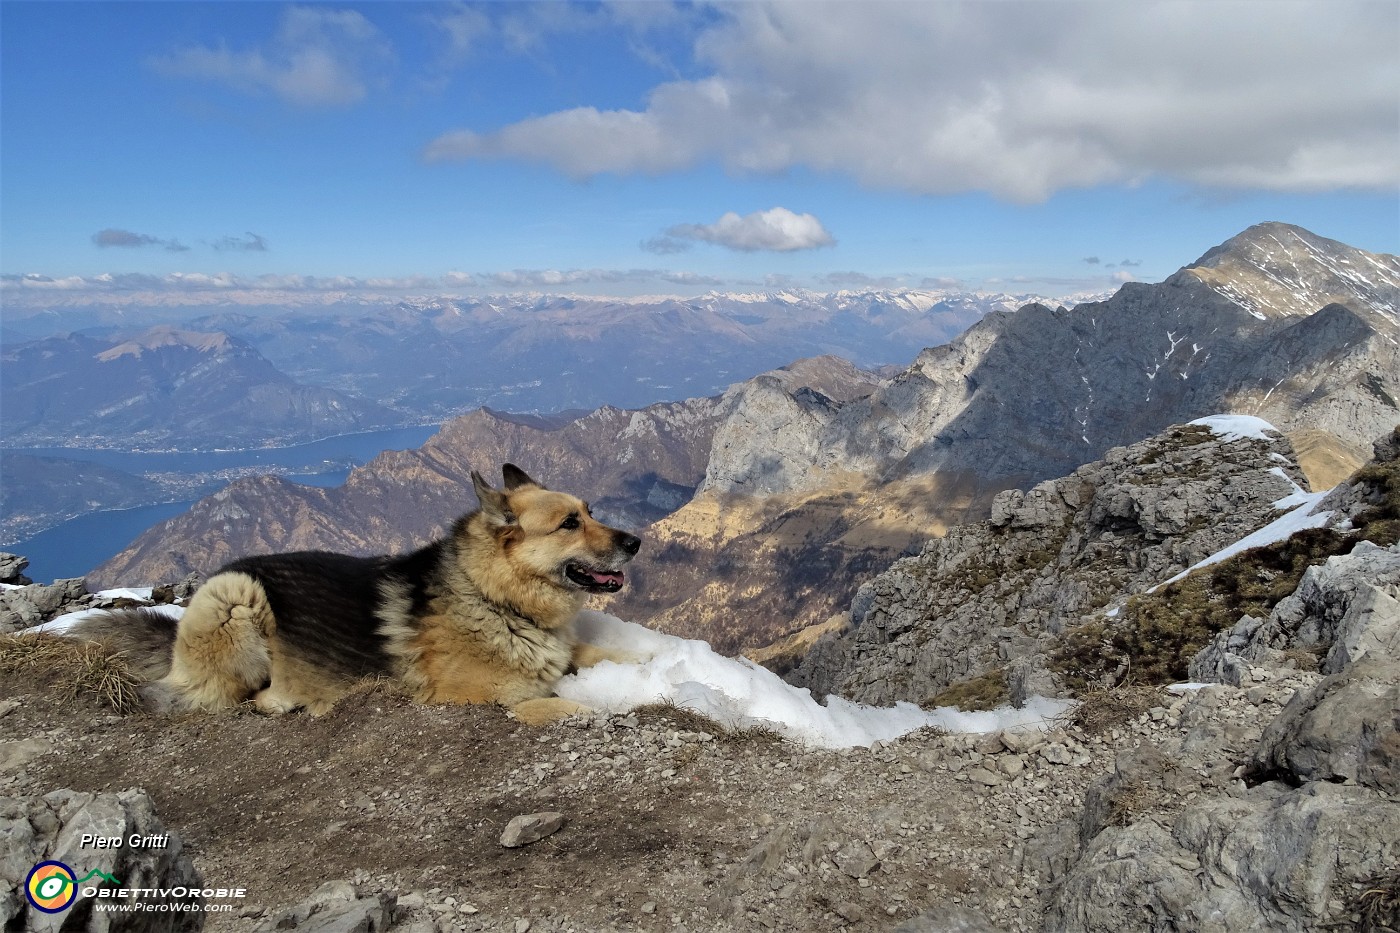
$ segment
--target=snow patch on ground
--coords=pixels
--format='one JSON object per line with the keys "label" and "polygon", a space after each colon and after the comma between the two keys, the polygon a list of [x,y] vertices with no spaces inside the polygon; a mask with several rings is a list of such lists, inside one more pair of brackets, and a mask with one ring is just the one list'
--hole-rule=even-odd
{"label": "snow patch on ground", "polygon": [[102,598],[113,599],[128,599],[142,601],[149,601],[152,596],[153,587],[135,587],[133,588],[119,588],[100,591],[94,595]]}
{"label": "snow patch on ground", "polygon": [[1276,435],[1282,433],[1270,423],[1263,419],[1254,416],[1234,414],[1225,414],[1205,417],[1191,421],[1190,425],[1205,426],[1227,443],[1243,439],[1273,440],[1264,431]]}
{"label": "snow patch on ground", "polygon": [[1292,493],[1270,504],[1276,509],[1290,509],[1307,501],[1317,501],[1315,494],[1309,493],[1297,485],[1287,473],[1281,467],[1273,467],[1268,472],[1282,478],[1292,489]]}
{"label": "snow patch on ground", "polygon": [[1154,592],[1161,587],[1182,579],[1195,570],[1212,565],[1249,549],[1275,543],[1286,539],[1298,531],[1325,526],[1334,514],[1330,509],[1311,514],[1316,505],[1326,496],[1328,492],[1306,493],[1300,491],[1276,502],[1276,508],[1283,504],[1292,505],[1292,509],[1274,521],[1202,560],[1167,580],[1150,588],[1147,592]]}
{"label": "snow patch on ground", "polygon": [[558,695],[602,711],[623,712],[648,703],[671,702],[735,728],[766,726],[788,738],[809,745],[830,748],[866,746],[878,740],[888,740],[929,725],[953,732],[987,733],[1003,729],[1040,729],[1075,704],[1071,701],[1033,697],[1023,709],[1004,708],[988,712],[965,712],[949,707],[926,711],[908,702],[881,709],[828,696],[826,707],[817,703],[808,690],[792,686],[768,670],[745,659],[733,659],[716,654],[706,642],[673,637],[597,612],[583,611],[577,624],[581,639],[604,648],[638,655],[638,663],[605,662],[563,679],[556,688]]}
{"label": "snow patch on ground", "polygon": [[[93,608],[78,611],[59,616],[50,621],[22,630],[20,634],[39,634],[62,635],[68,634],[78,623],[86,619],[110,611],[105,609]],[[159,612],[178,619],[184,614],[184,608],[176,605],[160,605],[151,607],[144,607],[145,611]],[[136,590],[106,591],[101,595],[117,592],[139,592],[142,587]]]}

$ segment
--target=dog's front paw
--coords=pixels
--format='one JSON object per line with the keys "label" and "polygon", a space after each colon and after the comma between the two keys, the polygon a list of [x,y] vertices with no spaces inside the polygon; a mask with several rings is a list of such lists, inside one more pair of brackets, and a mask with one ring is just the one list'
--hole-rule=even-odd
{"label": "dog's front paw", "polygon": [[611,661],[621,664],[636,664],[646,659],[641,656],[614,649],[603,648],[587,643],[579,643],[573,648],[572,664],[573,670],[582,670],[593,666],[603,661]]}
{"label": "dog's front paw", "polygon": [[511,707],[511,711],[518,721],[531,726],[539,726],[575,715],[593,713],[592,708],[560,697],[546,697],[522,701]]}

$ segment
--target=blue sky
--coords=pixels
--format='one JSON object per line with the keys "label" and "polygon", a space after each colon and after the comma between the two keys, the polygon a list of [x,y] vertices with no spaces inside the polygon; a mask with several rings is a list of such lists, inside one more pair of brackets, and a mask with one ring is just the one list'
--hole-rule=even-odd
{"label": "blue sky", "polygon": [[84,295],[288,294],[354,290],[382,294],[483,293],[523,290],[626,295],[772,287],[954,287],[1058,295],[1110,289],[1125,279],[1158,280],[1254,222],[1280,219],[1376,252],[1400,250],[1400,3],[1378,2],[885,2],[516,4],[34,3],[0,2],[0,265],[7,303]]}

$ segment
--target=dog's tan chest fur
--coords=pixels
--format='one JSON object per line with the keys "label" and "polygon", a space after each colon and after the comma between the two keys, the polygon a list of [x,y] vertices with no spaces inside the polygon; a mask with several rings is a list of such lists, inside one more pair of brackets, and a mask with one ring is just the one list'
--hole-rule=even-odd
{"label": "dog's tan chest fur", "polygon": [[418,620],[418,634],[407,642],[405,678],[421,703],[500,703],[511,705],[526,700],[550,695],[556,682],[569,670],[575,642],[572,624],[546,630],[513,613],[499,611],[487,603],[444,596],[432,601],[426,614]]}

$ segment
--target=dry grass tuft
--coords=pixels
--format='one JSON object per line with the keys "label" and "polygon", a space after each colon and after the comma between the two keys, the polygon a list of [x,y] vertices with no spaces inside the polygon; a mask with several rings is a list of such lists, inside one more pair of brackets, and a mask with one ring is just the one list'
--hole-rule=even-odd
{"label": "dry grass tuft", "polygon": [[929,708],[951,706],[964,711],[983,711],[992,710],[1010,703],[1010,691],[1005,668],[996,668],[979,675],[950,685],[927,699],[923,706]]}
{"label": "dry grass tuft", "polygon": [[770,727],[763,725],[756,725],[743,729],[731,729],[724,734],[722,740],[727,745],[754,747],[764,747],[779,744],[785,741],[782,735]]}
{"label": "dry grass tuft", "polygon": [[1387,875],[1373,879],[1351,905],[1351,913],[1360,916],[1354,929],[1368,933],[1400,933],[1400,868]]}
{"label": "dry grass tuft", "polygon": [[679,705],[672,699],[666,698],[657,702],[636,707],[632,711],[639,721],[651,724],[665,724],[677,730],[710,734],[726,744],[748,745],[752,744],[763,745],[783,742],[783,737],[771,727],[759,724],[743,728],[721,722]]}
{"label": "dry grass tuft", "polygon": [[1110,802],[1108,817],[1109,825],[1120,826],[1128,826],[1142,813],[1151,807],[1154,800],[1153,791],[1148,785],[1140,781],[1135,781],[1122,787]]}
{"label": "dry grass tuft", "polygon": [[649,724],[666,724],[677,730],[709,734],[718,737],[724,736],[728,731],[723,724],[695,711],[679,705],[672,698],[665,698],[660,701],[636,707],[632,711],[639,721]]}
{"label": "dry grass tuft", "polygon": [[1162,705],[1162,696],[1159,688],[1138,686],[1119,686],[1086,690],[1078,694],[1079,704],[1065,713],[1065,719],[1068,723],[1079,728],[1087,735],[1096,735],[1132,721],[1151,708]]}
{"label": "dry grass tuft", "polygon": [[125,659],[113,653],[103,644],[53,636],[16,634],[0,636],[0,673],[10,676],[27,672],[46,676],[61,689],[67,699],[76,700],[86,697],[95,697],[104,705],[123,715],[143,708],[138,688],[143,680],[131,670]]}

